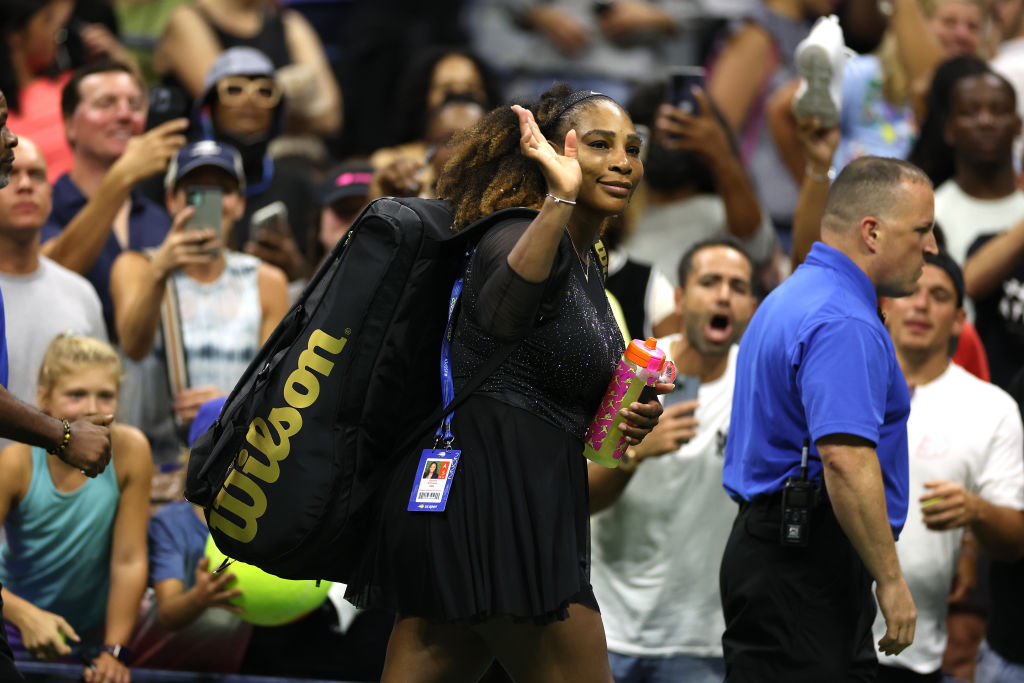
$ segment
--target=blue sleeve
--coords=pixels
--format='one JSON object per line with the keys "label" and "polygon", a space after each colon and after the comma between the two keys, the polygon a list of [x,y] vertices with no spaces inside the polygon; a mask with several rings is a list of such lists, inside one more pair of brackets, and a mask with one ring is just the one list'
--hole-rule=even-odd
{"label": "blue sleeve", "polygon": [[803,337],[793,360],[796,367],[796,380],[812,442],[832,434],[853,434],[877,444],[884,419],[888,385],[890,354],[878,331],[862,321],[849,318],[836,318],[820,324]]}
{"label": "blue sleeve", "polygon": [[8,360],[6,339],[5,332],[5,319],[2,293],[0,293],[0,386],[6,388],[8,383]]}
{"label": "blue sleeve", "polygon": [[168,579],[177,579],[182,581],[187,587],[196,567],[186,567],[185,530],[177,527],[175,516],[168,514],[170,510],[166,508],[150,519],[148,526],[148,542],[150,585],[154,586],[161,581]]}

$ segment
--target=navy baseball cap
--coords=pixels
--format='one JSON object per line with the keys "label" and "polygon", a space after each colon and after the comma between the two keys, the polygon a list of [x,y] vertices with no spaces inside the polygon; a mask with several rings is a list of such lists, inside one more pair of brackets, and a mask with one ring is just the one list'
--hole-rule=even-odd
{"label": "navy baseball cap", "polygon": [[185,145],[170,162],[165,178],[165,189],[170,192],[185,175],[194,170],[206,166],[211,166],[219,168],[229,173],[238,181],[240,190],[245,190],[245,175],[242,160],[238,151],[232,146],[213,140],[202,140]]}
{"label": "navy baseball cap", "polygon": [[219,416],[225,402],[228,396],[222,396],[211,400],[201,405],[198,410],[197,413],[190,426],[188,437],[188,445],[190,449],[197,439],[210,428]]}

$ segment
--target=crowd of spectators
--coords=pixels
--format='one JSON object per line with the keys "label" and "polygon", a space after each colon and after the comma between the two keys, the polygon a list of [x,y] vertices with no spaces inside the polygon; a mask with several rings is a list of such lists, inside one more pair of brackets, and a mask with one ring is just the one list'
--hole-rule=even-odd
{"label": "crowd of spectators", "polygon": [[[608,288],[629,337],[687,335],[683,254],[711,239],[742,250],[754,296],[759,299],[797,268],[816,240],[830,178],[863,154],[905,158],[921,166],[935,184],[935,213],[950,259],[963,270],[965,318],[949,350],[954,361],[1024,403],[1024,135],[1024,0],[469,0],[370,2],[338,0],[0,0],[0,89],[6,97],[7,125],[20,138],[9,187],[0,192],[0,288],[5,306],[12,395],[70,419],[86,412],[118,412],[110,475],[92,481],[36,448],[0,441],[0,511],[6,537],[0,551],[4,617],[18,658],[76,657],[104,643],[124,646],[121,651],[87,655],[98,667],[155,666],[185,670],[264,673],[268,642],[322,642],[338,648],[353,618],[332,599],[298,630],[260,635],[234,617],[200,620],[203,610],[229,606],[194,548],[173,568],[158,545],[175,542],[174,523],[195,547],[207,530],[181,493],[189,430],[204,403],[227,394],[327,254],[370,200],[383,196],[432,197],[452,140],[492,108],[537,95],[558,80],[604,92],[624,104],[644,137],[645,180],[627,212],[607,222]],[[949,617],[945,675],[971,682],[979,646],[1024,673],[1024,565],[1010,554],[991,562],[982,552],[977,564],[960,562]],[[797,118],[793,105],[799,82],[795,52],[818,18],[834,14],[847,39],[836,121]],[[343,674],[372,678],[381,669],[386,620],[356,633]],[[667,67],[698,65],[707,73],[689,112],[667,102]],[[169,632],[204,623],[192,637],[230,645],[191,657],[178,645],[155,653],[154,624]],[[299,654],[274,669],[279,675],[331,674],[330,665]],[[32,521],[41,472],[49,467],[50,527]],[[139,570],[146,491],[151,511],[147,594]],[[212,196],[218,221],[196,227],[198,192]],[[94,404],[71,406],[59,389],[77,379]],[[74,526],[73,545],[51,538],[53,519]],[[973,592],[961,582],[991,571]],[[132,642],[144,643],[145,659],[132,660]]]}

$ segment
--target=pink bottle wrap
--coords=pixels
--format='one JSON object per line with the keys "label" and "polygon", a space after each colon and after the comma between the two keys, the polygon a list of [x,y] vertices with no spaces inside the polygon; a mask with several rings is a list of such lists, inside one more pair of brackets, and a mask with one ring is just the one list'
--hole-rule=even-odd
{"label": "pink bottle wrap", "polygon": [[[633,364],[623,358],[619,361],[611,382],[585,437],[585,443],[588,448],[599,451],[610,434],[615,419],[626,395],[636,374]],[[616,448],[613,458],[620,458],[625,450],[625,443],[622,439],[621,448]]]}
{"label": "pink bottle wrap", "polygon": [[[634,340],[631,345],[636,349],[629,349],[617,365],[612,379],[586,434],[584,454],[588,459],[607,467],[617,467],[628,445],[623,434],[617,427],[625,420],[617,413],[621,408],[638,400],[644,387],[654,385],[657,381],[665,359],[665,353],[653,345],[654,339],[649,339],[650,346],[645,346],[644,341]],[[643,364],[637,362],[643,357]]]}

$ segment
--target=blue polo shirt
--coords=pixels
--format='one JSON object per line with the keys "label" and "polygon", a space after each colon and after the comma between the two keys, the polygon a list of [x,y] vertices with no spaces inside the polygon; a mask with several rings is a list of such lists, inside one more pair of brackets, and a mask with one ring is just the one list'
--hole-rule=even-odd
{"label": "blue polo shirt", "polygon": [[[159,246],[163,241],[170,228],[171,223],[167,212],[160,206],[133,189],[130,196],[129,230],[128,249],[138,251]],[[69,174],[64,174],[55,182],[53,190],[53,206],[48,222],[41,230],[41,238],[44,242],[58,235],[86,204],[88,199],[71,180]],[[109,281],[112,264],[122,250],[112,230],[95,263],[86,276],[96,290],[102,304],[104,318],[110,339],[117,340]]]}
{"label": "blue polo shirt", "polygon": [[9,368],[5,330],[5,320],[2,293],[0,291],[0,386],[7,388]]}
{"label": "blue polo shirt", "polygon": [[875,444],[880,463],[890,524],[897,537],[905,521],[909,491],[906,423],[910,406],[909,393],[888,333],[877,313],[877,295],[868,277],[842,252],[817,242],[802,265],[766,298],[753,317],[740,345],[730,425],[724,461],[723,486],[735,500],[748,500],[781,490],[787,477],[798,475],[803,438],[811,439],[809,477],[820,481],[823,466],[814,443],[824,436],[842,433],[863,437]]}

